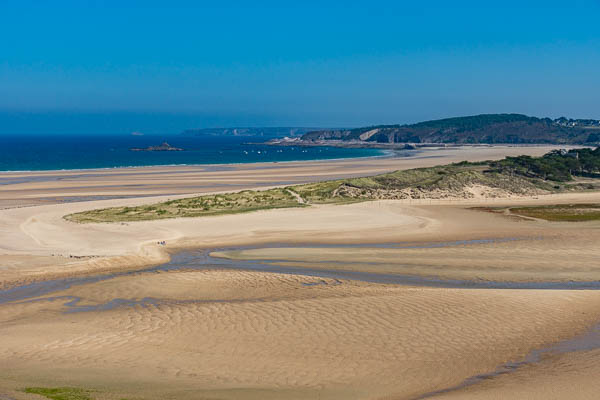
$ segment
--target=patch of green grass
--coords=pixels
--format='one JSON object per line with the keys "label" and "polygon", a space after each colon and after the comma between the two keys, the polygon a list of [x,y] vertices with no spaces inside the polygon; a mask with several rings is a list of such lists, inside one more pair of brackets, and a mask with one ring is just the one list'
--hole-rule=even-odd
{"label": "patch of green grass", "polygon": [[434,191],[445,192],[450,196],[462,196],[465,188],[474,185],[479,185],[503,190],[510,193],[520,194],[535,193],[541,190],[546,191],[557,191],[554,187],[546,182],[531,178],[516,177],[490,170],[486,164],[461,163],[435,167],[404,170],[368,177],[331,181],[296,186],[292,188],[310,203],[340,203],[380,199],[408,198],[414,196],[425,198]]}
{"label": "patch of green grass", "polygon": [[91,391],[78,388],[68,387],[49,388],[35,387],[31,387],[24,389],[24,393],[29,393],[41,395],[53,400],[92,400],[89,394]]}
{"label": "patch of green grass", "polygon": [[333,181],[327,181],[293,186],[291,189],[300,195],[303,199],[309,203],[317,204],[336,203],[347,201],[351,201],[353,199],[347,199],[341,196],[334,196],[335,191],[346,181],[344,180],[337,180]]}
{"label": "patch of green grass", "polygon": [[523,216],[553,221],[578,222],[600,220],[600,204],[568,204],[566,205],[560,205],[538,206],[526,207],[510,208],[511,213]]}
{"label": "patch of green grass", "polygon": [[88,211],[67,215],[66,219],[75,222],[83,223],[102,222],[121,222],[149,220],[183,217],[192,217],[229,214],[279,208],[302,207],[306,204],[300,204],[296,198],[287,190],[282,188],[260,191],[253,191],[247,190],[235,193],[220,194],[195,197],[169,201],[152,205],[147,205],[135,207],[118,207]]}

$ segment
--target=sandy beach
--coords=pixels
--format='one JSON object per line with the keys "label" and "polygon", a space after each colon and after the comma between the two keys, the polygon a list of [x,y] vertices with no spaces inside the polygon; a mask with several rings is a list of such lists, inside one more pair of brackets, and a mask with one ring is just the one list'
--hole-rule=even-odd
{"label": "sandy beach", "polygon": [[[202,193],[238,190],[355,176],[469,160],[486,160],[521,154],[541,155],[548,147],[497,147],[433,149],[413,158],[388,158],[207,167],[165,167],[92,171],[61,171],[0,174],[4,183],[0,195],[0,287],[0,399],[40,399],[21,390],[30,386],[72,386],[90,389],[96,399],[392,399],[447,398],[451,399],[538,398],[592,398],[598,387],[595,378],[600,371],[597,338],[564,351],[550,351],[530,361],[531,354],[585,334],[600,322],[600,291],[569,288],[571,282],[600,282],[599,222],[569,223],[519,219],[473,209],[477,206],[600,202],[600,193],[590,192],[504,199],[381,201],[260,211],[243,214],[108,224],[76,224],[62,219],[65,214],[100,208],[145,204]],[[9,299],[10,290],[25,284],[43,284],[51,279],[93,277],[70,285],[61,283],[46,293],[16,294]],[[418,281],[401,281],[405,276],[451,282],[437,287]],[[514,288],[510,283],[554,283],[556,287]],[[499,367],[527,360],[509,373],[493,374]],[[177,253],[193,249],[191,260],[179,261]],[[488,379],[463,382],[480,374],[491,374]],[[490,287],[468,287],[468,282],[490,283]],[[171,261],[170,268],[150,268]],[[399,282],[385,282],[385,275]],[[194,260],[205,260],[199,268]]]}
{"label": "sandy beach", "polygon": [[115,197],[172,195],[232,191],[251,188],[311,182],[322,180],[373,175],[395,170],[438,165],[466,160],[480,161],[524,154],[540,156],[559,146],[484,146],[470,147],[466,146],[424,150],[411,157],[379,157],[355,159],[270,163],[193,166],[169,166],[62,171],[0,172],[0,208],[18,207],[90,200],[103,200]]}

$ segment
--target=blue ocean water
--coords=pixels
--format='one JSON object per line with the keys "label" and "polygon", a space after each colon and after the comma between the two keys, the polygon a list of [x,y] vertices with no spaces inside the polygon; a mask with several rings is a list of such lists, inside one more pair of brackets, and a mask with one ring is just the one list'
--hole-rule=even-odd
{"label": "blue ocean water", "polygon": [[[329,147],[278,147],[261,144],[247,144],[251,142],[261,142],[266,139],[259,137],[212,136],[156,135],[133,136],[128,135],[0,135],[0,171],[22,171],[76,169],[109,168],[139,166],[246,163],[346,158],[376,156],[384,154],[380,149],[352,149]],[[180,152],[131,152],[130,148],[143,148],[160,144],[166,140],[172,146],[186,149]]]}

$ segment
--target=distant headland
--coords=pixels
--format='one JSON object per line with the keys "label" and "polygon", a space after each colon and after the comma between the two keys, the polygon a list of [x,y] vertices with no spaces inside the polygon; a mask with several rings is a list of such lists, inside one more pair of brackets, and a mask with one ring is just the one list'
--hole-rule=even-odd
{"label": "distant headland", "polygon": [[596,145],[600,143],[600,120],[590,119],[570,119],[563,117],[555,119],[532,117],[520,114],[483,114],[479,115],[442,119],[403,125],[381,125],[347,129],[325,129],[308,132],[299,137],[292,137],[271,140],[270,144],[285,145],[360,147],[395,147],[408,145],[420,147],[436,144],[543,144]]}

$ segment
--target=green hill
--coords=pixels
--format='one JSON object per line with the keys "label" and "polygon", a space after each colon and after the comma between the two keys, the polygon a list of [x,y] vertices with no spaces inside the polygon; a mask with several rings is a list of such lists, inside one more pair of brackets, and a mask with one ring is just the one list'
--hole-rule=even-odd
{"label": "green hill", "polygon": [[594,120],[574,120],[563,118],[556,119],[532,117],[520,114],[484,114],[473,116],[459,117],[428,121],[407,125],[382,125],[351,129],[323,130],[308,132],[301,137],[303,141],[320,141],[333,140],[384,143],[445,143],[474,144],[483,143],[492,144],[496,143],[527,144],[583,144],[600,142],[600,121]]}

